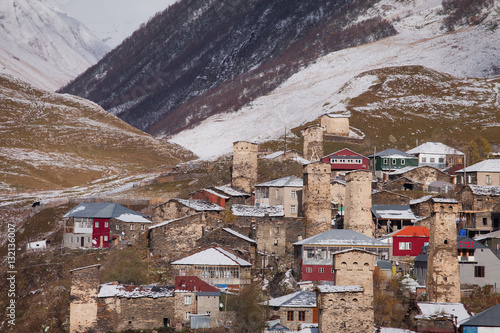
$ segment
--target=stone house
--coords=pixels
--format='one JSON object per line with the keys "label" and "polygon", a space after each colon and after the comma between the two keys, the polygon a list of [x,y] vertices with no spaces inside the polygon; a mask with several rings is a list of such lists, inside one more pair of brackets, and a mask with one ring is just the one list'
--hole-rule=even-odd
{"label": "stone house", "polygon": [[430,217],[433,209],[433,202],[431,199],[435,196],[431,195],[427,195],[420,198],[410,200],[410,207],[414,214],[419,217]]}
{"label": "stone house", "polygon": [[496,186],[500,186],[500,159],[488,159],[457,171],[456,170],[457,182],[458,185],[477,185]]}
{"label": "stone house", "polygon": [[396,180],[397,178],[404,177],[408,179],[417,183],[423,184],[423,190],[428,192],[429,185],[436,181],[440,181],[452,184],[454,181],[453,177],[442,171],[436,168],[429,166],[420,166],[418,167],[408,167],[386,174],[388,181]]}
{"label": "stone house", "polygon": [[309,281],[334,281],[334,272],[332,264],[333,254],[339,251],[357,248],[372,252],[376,255],[378,259],[389,260],[389,255],[390,245],[382,243],[378,240],[352,230],[344,229],[332,229],[322,233],[294,243],[294,272],[296,280]]}
{"label": "stone house", "polygon": [[280,323],[291,330],[300,330],[300,326],[304,324],[318,323],[318,310],[316,304],[316,294],[308,291],[298,291],[293,293],[279,297],[260,303],[260,304],[269,308],[269,317],[278,318]]}
{"label": "stone house", "polygon": [[175,260],[181,258],[195,249],[198,241],[207,231],[223,227],[223,223],[208,212],[203,212],[180,218],[159,223],[148,228],[148,238],[149,250],[151,255],[165,256],[167,260]]}
{"label": "stone house", "polygon": [[500,229],[500,186],[491,186],[469,185],[460,189],[458,195],[462,204],[462,209],[460,213],[460,228],[467,230],[469,236],[473,236],[480,233],[485,233],[498,230]]}
{"label": "stone house", "polygon": [[196,276],[208,283],[215,285],[226,287],[232,290],[239,290],[241,286],[250,284],[251,280],[251,270],[252,264],[219,247],[214,247],[209,249],[199,252],[171,263],[173,269],[178,276]]}
{"label": "stone house", "polygon": [[454,333],[458,331],[459,323],[466,320],[471,316],[471,312],[461,303],[455,302],[416,302],[415,305],[409,315],[411,320],[412,318],[415,323],[417,333],[418,332],[433,333],[433,332]]}
{"label": "stone house", "polygon": [[117,244],[121,242],[134,242],[141,234],[145,233],[147,229],[152,223],[146,215],[137,212],[115,203],[81,203],[64,215],[65,221],[63,240],[62,246],[70,249],[83,248],[108,248],[112,243]]}
{"label": "stone house", "polygon": [[401,230],[406,227],[414,224],[416,220],[416,217],[411,210],[409,205],[377,205],[373,204],[371,210],[373,217],[373,221],[375,225],[375,236],[379,237],[383,235],[391,233],[397,230]]}
{"label": "stone house", "polygon": [[393,180],[391,180],[382,184],[382,188],[383,190],[392,191],[424,191],[424,184],[413,180],[406,177],[400,177]]}
{"label": "stone house", "polygon": [[279,205],[283,206],[285,215],[287,217],[297,217],[302,216],[302,205],[303,179],[295,176],[288,176],[282,178],[273,180],[255,185],[255,206],[274,206]]}
{"label": "stone house", "polygon": [[373,332],[374,328],[373,279],[373,273],[375,265],[375,254],[370,252],[354,248],[349,250],[340,251],[333,254],[333,266],[335,273],[335,285],[319,285],[317,288],[317,304],[319,312],[319,320],[318,333],[335,332]]}
{"label": "stone house", "polygon": [[375,174],[379,179],[383,179],[383,173],[386,172],[390,173],[395,171],[401,169],[408,167],[418,167],[418,159],[415,155],[409,154],[400,150],[392,148],[390,148],[374,154],[369,156],[371,164],[371,169],[375,170]]}
{"label": "stone house", "polygon": [[322,128],[324,128],[326,134],[330,135],[341,136],[349,136],[350,130],[349,121],[350,113],[326,113],[320,117],[320,123]]}
{"label": "stone house", "polygon": [[385,190],[381,191],[376,191],[372,192],[371,196],[372,200],[372,205],[409,205],[411,198],[400,194]]}
{"label": "stone house", "polygon": [[419,166],[430,166],[441,169],[451,167],[455,165],[463,165],[465,156],[465,154],[458,150],[439,142],[427,142],[407,151],[407,153],[412,154],[418,157],[419,161]]}
{"label": "stone house", "polygon": [[198,213],[204,212],[220,219],[220,214],[223,209],[222,207],[207,200],[195,199],[184,199],[174,198],[153,208],[153,216],[152,220],[154,225],[168,220],[172,220],[186,217]]}

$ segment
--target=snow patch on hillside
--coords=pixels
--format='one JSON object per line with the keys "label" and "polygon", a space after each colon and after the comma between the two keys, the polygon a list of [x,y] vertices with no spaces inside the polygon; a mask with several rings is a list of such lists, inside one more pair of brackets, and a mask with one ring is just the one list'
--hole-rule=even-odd
{"label": "snow patch on hillside", "polygon": [[[325,111],[324,106],[326,102],[336,111],[344,110],[348,98],[355,97],[370,87],[372,78],[363,75],[361,79],[357,76],[365,71],[393,66],[412,65],[420,65],[459,77],[488,77],[494,74],[493,70],[500,62],[500,29],[491,30],[482,25],[460,29],[451,33],[444,33],[441,29],[441,0],[418,0],[411,2],[400,2],[385,0],[376,6],[370,16],[382,14],[389,19],[395,19],[394,25],[400,34],[376,42],[331,53],[297,73],[267,96],[262,96],[236,112],[230,112],[210,117],[194,128],[184,131],[169,138],[173,142],[191,150],[202,159],[212,159],[232,152],[232,142],[240,140],[261,142],[266,140],[278,138],[283,132],[285,128],[290,129],[321,116]],[[498,14],[492,13],[490,19],[498,20]]]}

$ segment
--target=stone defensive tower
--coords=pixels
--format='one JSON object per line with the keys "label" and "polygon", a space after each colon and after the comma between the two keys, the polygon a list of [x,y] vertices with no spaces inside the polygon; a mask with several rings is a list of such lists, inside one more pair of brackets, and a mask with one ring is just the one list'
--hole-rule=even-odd
{"label": "stone defensive tower", "polygon": [[349,172],[346,176],[346,192],[345,205],[344,228],[356,231],[370,237],[374,237],[374,224],[372,220],[371,205],[372,207],[371,196],[372,189],[371,191],[372,174],[368,171],[361,170]]}
{"label": "stone defensive tower", "polygon": [[99,287],[99,276],[100,264],[75,269],[70,271],[72,276],[71,289],[70,318],[70,333],[93,331],[97,325],[97,299]]}
{"label": "stone defensive tower", "polygon": [[457,253],[457,240],[456,219],[459,209],[459,205],[457,201],[453,199],[447,199],[433,198],[433,210],[430,230],[426,285],[427,295],[429,301],[434,302],[460,302],[461,298],[460,291],[459,268]]}
{"label": "stone defensive tower", "polygon": [[248,193],[252,193],[253,186],[256,184],[257,178],[257,162],[258,144],[244,141],[233,142],[233,155],[232,178],[232,185],[233,187],[244,191]]}
{"label": "stone defensive tower", "polygon": [[324,156],[323,149],[323,138],[324,128],[318,125],[314,125],[306,128],[303,133],[304,141],[303,154],[304,158],[310,161],[318,161]]}
{"label": "stone defensive tower", "polygon": [[352,249],[337,252],[333,254],[333,267],[335,271],[335,285],[322,285],[318,286],[317,295],[317,304],[319,311],[319,320],[318,325],[319,333],[334,332],[373,332],[374,322],[373,272],[375,265],[375,254],[361,249]]}
{"label": "stone defensive tower", "polygon": [[330,135],[345,136],[349,136],[349,120],[350,114],[342,114],[328,113],[330,114],[325,114],[320,118],[321,122],[321,126],[325,129],[326,134]]}
{"label": "stone defensive tower", "polygon": [[306,238],[310,237],[331,229],[331,199],[330,182],[331,168],[330,164],[322,162],[315,162],[305,166],[303,170],[303,211],[306,221]]}

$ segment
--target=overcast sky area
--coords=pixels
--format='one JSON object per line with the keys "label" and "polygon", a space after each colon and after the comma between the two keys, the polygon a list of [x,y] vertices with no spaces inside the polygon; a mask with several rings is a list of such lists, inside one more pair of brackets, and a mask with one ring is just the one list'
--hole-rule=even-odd
{"label": "overcast sky area", "polygon": [[165,9],[178,0],[44,0],[57,7],[62,11],[85,24],[97,37],[113,48],[120,44],[125,38],[129,36],[151,17],[156,13]]}

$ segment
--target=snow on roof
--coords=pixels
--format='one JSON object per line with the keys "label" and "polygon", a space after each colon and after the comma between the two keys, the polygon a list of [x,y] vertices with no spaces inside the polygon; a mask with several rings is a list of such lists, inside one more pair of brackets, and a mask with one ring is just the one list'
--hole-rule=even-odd
{"label": "snow on roof", "polygon": [[473,238],[474,240],[479,241],[486,239],[493,238],[500,238],[500,230],[498,230],[485,234],[479,235]]}
{"label": "snow on roof", "polygon": [[294,243],[293,245],[334,245],[357,246],[383,247],[387,248],[390,246],[375,239],[365,235],[352,230],[346,229],[331,229],[319,234]]}
{"label": "snow on roof", "polygon": [[289,176],[281,178],[254,185],[257,187],[257,186],[266,187],[303,187],[303,179],[299,177],[295,176]]}
{"label": "snow on roof", "polygon": [[363,252],[372,255],[376,255],[375,253],[358,248],[349,248],[351,249],[340,250],[333,253],[331,254],[334,255],[341,254],[351,252],[355,252],[353,251],[359,252]]}
{"label": "snow on roof", "polygon": [[403,229],[393,235],[393,236],[400,237],[429,237],[430,232],[428,228],[421,226],[408,226]]}
{"label": "snow on roof", "polygon": [[369,156],[370,157],[382,157],[401,158],[415,158],[416,160],[416,156],[394,148],[390,148],[382,151]]}
{"label": "snow on roof", "polygon": [[251,195],[247,193],[242,191],[237,190],[229,186],[215,186],[213,188],[222,192],[232,197],[243,196],[249,196]]}
{"label": "snow on roof", "polygon": [[500,186],[494,186],[476,185],[469,185],[470,188],[474,194],[479,195],[483,195],[500,196]]}
{"label": "snow on roof", "polygon": [[319,292],[324,293],[330,293],[349,292],[363,292],[363,287],[358,285],[344,286],[321,285],[320,285],[317,286]]}
{"label": "snow on roof", "polygon": [[150,221],[146,219],[147,216],[138,212],[134,211],[123,206],[115,203],[80,203],[80,204],[68,212],[62,217],[68,218],[72,217],[83,218],[113,218],[117,219],[120,217],[130,220],[135,220],[129,222],[141,222]]}
{"label": "snow on roof", "polygon": [[271,217],[280,217],[284,216],[284,209],[283,205],[267,206],[253,206],[238,204],[234,204],[230,207],[234,215],[239,216],[263,217],[267,215]]}
{"label": "snow on roof", "polygon": [[455,199],[441,198],[432,198],[432,201],[436,203],[450,203],[455,204],[459,202]]}
{"label": "snow on roof", "polygon": [[224,199],[228,199],[231,198],[215,191],[205,188],[207,189],[203,189],[203,191],[205,191],[209,193],[213,194]]}
{"label": "snow on roof", "polygon": [[254,240],[250,239],[250,238],[243,235],[229,228],[225,228],[221,229],[229,233],[246,241],[252,243],[256,244],[257,242]]}
{"label": "snow on roof", "polygon": [[294,157],[291,159],[303,165],[309,164],[312,162],[302,157],[298,156],[296,157]]}
{"label": "snow on roof", "polygon": [[419,167],[411,166],[407,166],[393,171],[391,172],[385,172],[391,175],[398,175],[403,174]]}
{"label": "snow on roof", "polygon": [[273,159],[278,157],[282,155],[284,155],[284,151],[276,151],[278,152],[274,152],[263,157],[263,159]]}
{"label": "snow on roof", "polygon": [[331,118],[349,118],[351,115],[351,113],[349,112],[342,111],[342,113],[327,113],[323,114]]}
{"label": "snow on roof", "polygon": [[457,321],[465,320],[472,315],[467,311],[462,303],[449,303],[427,302],[417,302],[416,304],[419,310],[420,310],[420,314],[415,317],[429,319],[437,317],[448,316],[452,316],[457,317]]}
{"label": "snow on roof", "polygon": [[116,218],[116,219],[124,222],[139,223],[152,223],[151,221],[147,219],[142,216],[134,214],[126,213],[124,213],[117,217]]}
{"label": "snow on roof", "polygon": [[416,217],[411,210],[409,205],[372,205],[371,210],[376,218],[387,219],[408,220],[415,220]]}
{"label": "snow on roof", "polygon": [[101,298],[113,297],[128,298],[142,298],[147,297],[151,298],[168,297],[172,297],[174,294],[174,290],[173,286],[146,286],[124,285],[113,283],[108,283],[100,286],[98,297]]}
{"label": "snow on roof", "polygon": [[232,254],[226,251],[219,247],[215,247],[197,253],[179,260],[172,262],[172,265],[193,265],[226,266],[251,266],[251,263]]}
{"label": "snow on roof", "polygon": [[407,153],[412,154],[429,154],[444,155],[448,154],[459,155],[463,155],[465,154],[456,149],[448,146],[440,142],[427,142],[414,148],[407,151]]}
{"label": "snow on roof", "polygon": [[264,305],[268,305],[274,307],[316,307],[316,294],[312,292],[304,291],[298,291],[293,293],[265,301],[259,304]]}
{"label": "snow on roof", "polygon": [[81,270],[94,267],[98,267],[102,265],[99,264],[95,264],[93,265],[82,267],[76,268],[69,271],[71,272]]}
{"label": "snow on roof", "polygon": [[182,220],[192,216],[198,215],[199,213],[195,214],[189,215],[188,216],[175,219],[165,221],[152,226],[147,229],[152,229],[163,226],[167,225],[173,222]]}
{"label": "snow on roof", "polygon": [[470,166],[463,169],[458,170],[455,172],[500,172],[500,159],[488,159]]}
{"label": "snow on roof", "polygon": [[415,331],[413,331],[406,329],[397,328],[385,327],[381,327],[380,329],[380,333],[415,333]]}
{"label": "snow on roof", "polygon": [[206,200],[198,199],[181,199],[175,198],[177,199],[171,199],[178,202],[183,205],[191,208],[197,211],[220,211],[224,209],[220,206]]}

